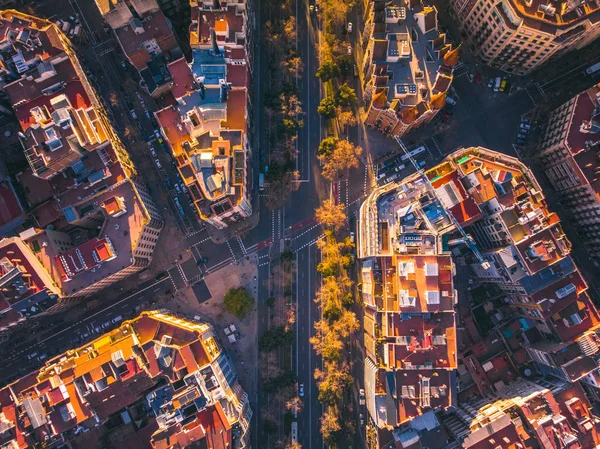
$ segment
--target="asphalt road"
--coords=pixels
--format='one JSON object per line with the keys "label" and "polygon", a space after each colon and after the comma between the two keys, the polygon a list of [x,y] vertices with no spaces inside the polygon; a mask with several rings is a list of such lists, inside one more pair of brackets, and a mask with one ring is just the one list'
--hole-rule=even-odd
{"label": "asphalt road", "polygon": [[0,385],[3,385],[26,374],[42,365],[55,356],[59,356],[64,352],[75,347],[79,346],[117,326],[120,321],[130,318],[136,315],[142,310],[141,305],[152,305],[154,296],[168,293],[173,291],[173,285],[170,276],[160,280],[141,285],[139,291],[123,298],[71,325],[56,325],[50,335],[45,335],[40,340],[33,344],[26,342],[13,348],[8,356],[2,359],[2,365],[0,369]]}
{"label": "asphalt road", "polygon": [[[178,180],[169,156],[153,136],[154,125],[145,112],[153,112],[157,106],[141,89],[125,90],[120,87],[134,75],[120,66],[124,58],[113,35],[104,31],[103,22],[93,2],[80,0],[46,0],[37,7],[37,14],[55,19],[78,14],[82,15],[86,37],[78,48],[102,97],[107,98],[115,92],[119,100],[116,105],[108,105],[117,129],[133,128],[132,141],[148,140],[148,148],[131,155],[135,163],[145,165],[150,157],[150,145],[157,152],[162,169],[153,164],[152,169],[142,173],[156,202],[165,213],[173,214],[183,232],[194,261],[207,260],[198,264],[198,273],[188,278],[176,262],[169,277],[86,318],[75,326],[62,329],[38,343],[34,349],[26,344],[16,347],[5,366],[18,366],[24,374],[43,362],[35,360],[41,354],[63,351],[79,344],[74,335],[83,335],[127,311],[132,313],[136,303],[151,301],[153,294],[179,288],[227,265],[235,263],[259,251],[258,322],[268,319],[267,298],[270,259],[278,257],[284,239],[289,239],[298,261],[296,288],[298,334],[295,367],[305,390],[305,405],[298,417],[300,443],[305,447],[317,448],[323,446],[319,428],[322,409],[316,398],[317,387],[312,372],[321,363],[309,343],[319,311],[313,299],[320,280],[315,274],[319,255],[314,243],[322,232],[314,221],[314,210],[331,192],[337,201],[347,204],[351,216],[370,189],[369,172],[373,167],[363,164],[350,172],[350,176],[335,182],[332,188],[317,175],[319,171],[316,150],[323,134],[322,123],[316,110],[321,98],[320,84],[315,75],[318,64],[317,45],[319,34],[315,19],[309,16],[308,0],[297,0],[298,51],[304,63],[304,70],[298,81],[305,115],[305,125],[298,135],[298,170],[301,176],[299,189],[284,208],[272,211],[260,206],[260,194],[255,188],[252,205],[259,213],[259,225],[241,237],[233,236],[221,244],[213,243],[206,228],[197,221],[183,193],[178,193],[174,187]],[[574,80],[581,85],[588,81],[578,72],[529,87],[510,96],[491,92],[486,86],[471,84],[466,75],[467,66],[458,69],[454,85],[458,103],[451,121],[451,131],[431,134],[425,141],[428,163],[433,164],[460,146],[483,145],[512,155],[516,152],[513,144],[520,117]],[[254,129],[263,129],[262,94],[266,89],[267,56],[259,43],[265,17],[257,1],[256,51],[253,72],[256,88],[254,103]],[[260,170],[261,150],[268,148],[261,132],[254,135],[253,175],[256,179]],[[360,335],[353,343],[357,391],[362,385],[362,349]],[[253,440],[257,448],[262,434],[258,396],[251,398],[255,412]],[[400,180],[412,171],[411,166],[399,173],[395,170],[396,163],[393,158],[381,167],[389,172],[383,179],[397,173]],[[358,127],[348,131],[349,139],[358,145],[363,143],[362,131]],[[0,384],[16,375],[14,369],[0,369]],[[350,36],[357,59],[362,54],[356,33]],[[360,16],[353,9],[354,29],[360,31]],[[129,106],[130,101],[139,119],[132,119]],[[399,150],[394,142],[389,140],[390,152]],[[31,361],[26,358],[33,352],[39,352]],[[167,194],[167,201],[163,200],[159,190]],[[352,81],[359,91],[358,80]]]}

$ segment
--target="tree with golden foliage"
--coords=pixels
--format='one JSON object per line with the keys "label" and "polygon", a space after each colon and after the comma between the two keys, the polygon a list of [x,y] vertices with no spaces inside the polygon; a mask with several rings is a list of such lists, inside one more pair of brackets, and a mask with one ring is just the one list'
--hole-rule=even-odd
{"label": "tree with golden foliage", "polygon": [[347,140],[339,140],[331,153],[327,156],[323,155],[319,155],[318,158],[322,164],[322,174],[326,179],[333,180],[337,178],[341,171],[344,171],[350,168],[354,168],[358,167],[359,157],[362,153],[362,149],[358,146],[356,146]]}
{"label": "tree with golden foliage", "polygon": [[340,126],[345,133],[347,127],[356,126],[358,122],[355,114],[351,111],[344,111],[339,105],[337,109],[336,117]]}
{"label": "tree with golden foliage", "polygon": [[323,414],[321,418],[321,432],[323,436],[326,445],[328,445],[332,443],[336,440],[337,436],[336,434],[342,429],[339,423],[340,419],[338,407],[328,407]]}
{"label": "tree with golden foliage", "polygon": [[328,0],[324,2],[322,7],[324,14],[332,23],[336,27],[345,25],[346,18],[350,10],[354,5],[354,1],[350,0]]}
{"label": "tree with golden foliage", "polygon": [[346,222],[345,205],[342,203],[336,205],[332,199],[323,202],[315,211],[316,218],[318,222],[326,227],[326,228],[331,229],[335,232],[346,226]]}
{"label": "tree with golden foliage", "polygon": [[291,442],[285,446],[285,449],[302,449],[302,446],[297,442]]}
{"label": "tree with golden foliage", "polygon": [[322,257],[322,261],[318,264],[317,269],[324,277],[333,276],[340,276],[345,283],[348,274],[342,271],[352,263],[352,257],[348,252],[353,246],[349,238],[341,242],[336,240],[331,230],[325,230],[325,237],[317,241],[317,246],[321,252]]}

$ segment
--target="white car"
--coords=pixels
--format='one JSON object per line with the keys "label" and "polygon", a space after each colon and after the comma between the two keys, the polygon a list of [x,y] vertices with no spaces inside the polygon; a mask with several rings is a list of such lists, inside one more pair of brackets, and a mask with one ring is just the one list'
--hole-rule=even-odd
{"label": "white car", "polygon": [[364,389],[360,389],[359,392],[359,404],[361,405],[365,405],[365,391]]}
{"label": "white car", "polygon": [[303,397],[304,395],[304,385],[302,384],[300,384],[298,389],[298,393],[300,397]]}
{"label": "white car", "polygon": [[162,168],[162,166],[159,160],[157,159],[154,160],[154,161],[156,165],[158,168]]}
{"label": "white car", "polygon": [[157,153],[153,147],[150,147],[150,151],[152,155],[156,158],[157,157]]}
{"label": "white car", "polygon": [[355,234],[354,232],[350,232],[350,239],[353,244],[355,241]]}
{"label": "white car", "polygon": [[175,189],[179,195],[181,192],[181,190],[179,184],[175,183],[175,185],[174,183]]}
{"label": "white car", "polygon": [[352,47],[353,46],[349,45],[347,47],[347,54],[350,55],[352,54]]}
{"label": "white car", "polygon": [[351,22],[348,22],[347,27],[347,32],[349,33],[353,32],[352,31],[353,26]]}

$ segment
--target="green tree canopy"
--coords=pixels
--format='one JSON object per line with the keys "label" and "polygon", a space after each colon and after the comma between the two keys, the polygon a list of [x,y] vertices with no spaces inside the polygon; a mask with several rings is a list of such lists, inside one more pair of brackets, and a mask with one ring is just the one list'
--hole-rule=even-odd
{"label": "green tree canopy", "polygon": [[338,142],[338,138],[334,137],[328,137],[323,139],[320,144],[318,148],[318,155],[326,157],[332,154],[337,146]]}
{"label": "green tree canopy", "polygon": [[339,67],[333,59],[325,59],[317,71],[316,76],[320,78],[322,82],[326,82],[334,78],[339,77],[341,72]]}
{"label": "green tree canopy", "polygon": [[330,97],[326,97],[322,99],[322,100],[317,110],[319,114],[325,117],[330,118],[336,116],[336,103],[334,99]]}
{"label": "green tree canopy", "polygon": [[254,298],[248,293],[246,289],[242,287],[232,288],[224,295],[224,308],[227,312],[236,316],[237,318],[242,319],[251,311],[254,305]]}
{"label": "green tree canopy", "polygon": [[336,100],[339,106],[352,106],[357,104],[358,100],[355,90],[345,83],[340,86],[336,94]]}

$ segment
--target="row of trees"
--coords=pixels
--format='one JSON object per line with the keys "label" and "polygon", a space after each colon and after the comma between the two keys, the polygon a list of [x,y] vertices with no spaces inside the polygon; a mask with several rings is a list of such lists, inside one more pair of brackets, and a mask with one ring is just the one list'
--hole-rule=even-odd
{"label": "row of trees", "polygon": [[322,312],[322,318],[314,324],[315,336],[310,339],[314,349],[323,359],[323,369],[316,369],[314,375],[318,383],[319,393],[319,401],[326,407],[321,420],[321,431],[326,444],[331,445],[339,443],[343,435],[354,435],[355,426],[347,405],[351,403],[350,392],[353,382],[350,364],[347,360],[349,337],[359,329],[359,324],[355,315],[350,309],[354,301],[353,291],[354,285],[348,274],[348,268],[353,264],[352,244],[350,238],[340,238],[339,235],[345,226],[346,218],[343,204],[335,204],[329,199],[316,209],[316,218],[325,228],[325,237],[317,242],[323,259],[316,268],[323,276],[321,288],[317,292],[315,300]]}
{"label": "row of trees", "polygon": [[269,4],[271,20],[266,23],[265,31],[269,60],[269,86],[265,96],[266,127],[269,139],[268,170],[265,177],[269,185],[267,202],[270,207],[277,208],[285,204],[294,188],[296,188],[299,175],[295,169],[297,131],[304,126],[304,114],[298,93],[297,78],[302,74],[303,64],[296,50],[296,19],[292,14],[291,0],[286,0],[282,3],[275,2]]}

